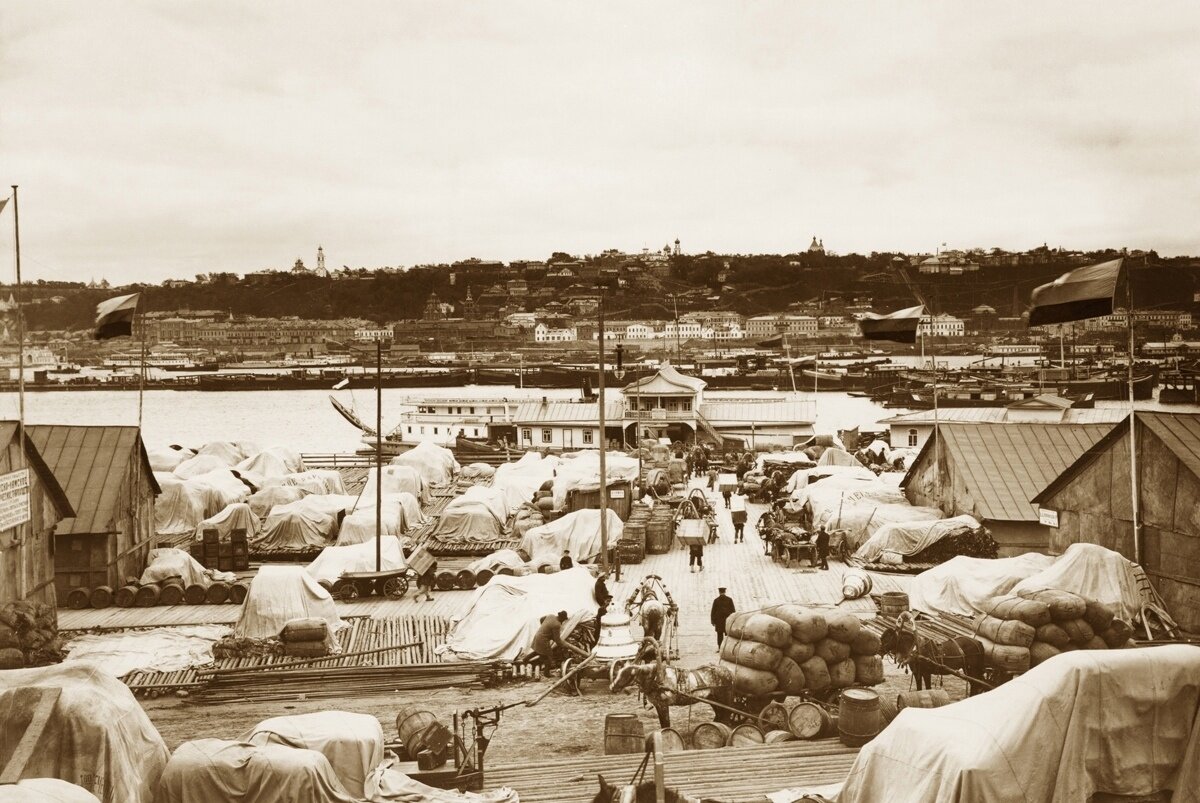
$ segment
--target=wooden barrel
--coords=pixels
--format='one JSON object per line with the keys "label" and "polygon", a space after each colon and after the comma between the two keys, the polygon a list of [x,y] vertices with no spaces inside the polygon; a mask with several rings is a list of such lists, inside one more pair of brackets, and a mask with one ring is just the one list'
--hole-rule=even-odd
{"label": "wooden barrel", "polygon": [[861,747],[877,735],[882,728],[879,695],[873,690],[857,688],[850,688],[842,691],[840,698],[838,729],[841,742],[848,747]]}
{"label": "wooden barrel", "polygon": [[714,749],[724,747],[728,742],[731,732],[731,728],[721,723],[713,722],[706,722],[698,725],[693,729],[690,740],[693,749]]}
{"label": "wooden barrel", "polygon": [[248,594],[248,584],[239,582],[232,585],[229,590],[229,602],[240,605],[244,602]]}
{"label": "wooden barrel", "polygon": [[99,586],[91,590],[89,597],[89,603],[91,607],[99,609],[108,607],[113,604],[114,596],[112,588],[108,586]]}
{"label": "wooden barrel", "polygon": [[849,570],[842,577],[842,590],[843,598],[850,600],[861,598],[870,592],[873,586],[872,578],[861,570]]}
{"label": "wooden barrel", "polygon": [[677,752],[686,750],[686,741],[681,733],[671,728],[666,728],[652,731],[646,736],[645,747],[646,751],[651,751],[654,747],[654,734],[661,734],[661,748],[663,752]]}
{"label": "wooden barrel", "polygon": [[773,730],[764,734],[763,741],[766,744],[773,744],[791,741],[797,738],[789,730]]}
{"label": "wooden barrel", "polygon": [[481,587],[486,585],[494,575],[493,571],[486,569],[481,569],[476,574],[476,584]]}
{"label": "wooden barrel", "polygon": [[397,714],[396,723],[398,735],[411,759],[415,760],[417,753],[426,748],[426,733],[432,725],[437,724],[437,719],[433,713],[415,706],[403,707]]}
{"label": "wooden barrel", "polygon": [[157,584],[146,584],[138,587],[135,593],[134,600],[134,607],[144,608],[157,605],[159,600],[161,589]]}
{"label": "wooden barrel", "polygon": [[545,564],[538,568],[538,573],[543,574],[551,574],[556,573],[560,570],[557,566],[549,564]]}
{"label": "wooden barrel", "polygon": [[898,712],[898,708],[896,699],[890,695],[880,697],[880,713],[885,726],[895,718]]}
{"label": "wooden barrel", "polygon": [[90,590],[87,588],[75,588],[70,591],[67,596],[67,604],[69,608],[77,610],[83,609],[89,607],[90,603]]}
{"label": "wooden barrel", "polygon": [[455,576],[455,584],[457,588],[465,590],[474,588],[476,584],[476,576],[474,572],[469,569],[461,569]]}
{"label": "wooden barrel", "polygon": [[645,738],[643,725],[635,714],[608,714],[605,719],[604,755],[639,754],[644,752]]}
{"label": "wooden barrel", "polygon": [[184,599],[187,604],[193,605],[204,604],[207,599],[207,589],[204,585],[197,583],[186,586],[184,593]]}
{"label": "wooden barrel", "polygon": [[222,581],[213,581],[206,590],[206,602],[210,604],[222,604],[226,602],[229,596],[229,584]]}
{"label": "wooden barrel", "polygon": [[879,608],[882,615],[895,616],[905,611],[909,610],[909,598],[906,592],[883,592],[880,596]]}
{"label": "wooden barrel", "polygon": [[456,586],[456,576],[454,572],[446,570],[439,572],[436,576],[436,585],[439,590],[453,590]]}
{"label": "wooden barrel", "polygon": [[758,726],[765,732],[780,730],[788,730],[788,709],[781,702],[770,702],[761,709],[757,722]]}
{"label": "wooden barrel", "polygon": [[824,707],[812,702],[802,702],[795,705],[788,713],[788,730],[798,739],[807,740],[817,738],[823,735],[830,735],[832,728],[832,721],[830,713]]}
{"label": "wooden barrel", "polygon": [[656,520],[653,516],[646,527],[645,544],[645,552],[649,554],[665,554],[670,550],[671,540],[670,520],[660,518]]}
{"label": "wooden barrel", "polygon": [[161,587],[159,595],[159,604],[166,605],[178,605],[183,602],[185,590],[182,581],[177,578],[173,578],[165,581]]}
{"label": "wooden barrel", "polygon": [[920,708],[935,708],[950,704],[949,694],[944,689],[925,689],[927,690],[905,692],[898,694],[896,698],[896,706],[897,712],[907,707]]}
{"label": "wooden barrel", "polygon": [[732,728],[727,742],[727,746],[734,747],[741,747],[750,746],[763,743],[764,739],[763,733],[756,725],[745,723]]}

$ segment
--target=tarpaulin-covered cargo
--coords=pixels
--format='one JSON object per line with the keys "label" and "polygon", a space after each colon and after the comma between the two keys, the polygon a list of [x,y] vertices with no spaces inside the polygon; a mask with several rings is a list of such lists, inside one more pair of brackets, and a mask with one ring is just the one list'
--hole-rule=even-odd
{"label": "tarpaulin-covered cargo", "polygon": [[[418,500],[421,505],[427,505],[432,498],[428,486],[422,479],[417,470],[410,466],[399,465],[397,466],[383,466],[383,473],[382,494],[386,496],[402,492],[411,494]],[[373,500],[376,495],[376,479],[377,473],[375,467],[371,467],[368,471],[367,479],[359,498],[365,500]]]}
{"label": "tarpaulin-covered cargo", "polygon": [[286,476],[291,472],[288,461],[273,452],[259,452],[253,456],[245,459],[238,463],[235,467],[240,473],[257,479],[256,484],[262,485],[265,480],[273,478],[281,478]]}
{"label": "tarpaulin-covered cargo", "polygon": [[[572,490],[590,491],[598,489],[600,484],[599,461],[599,452],[594,449],[564,457],[558,465],[552,488],[553,509],[560,510],[564,507],[568,492]],[[606,474],[609,482],[624,480],[633,481],[638,477],[639,461],[621,452],[607,452],[606,457]]]}
{"label": "tarpaulin-covered cargo", "polygon": [[261,520],[267,518],[275,506],[291,503],[297,501],[307,495],[308,492],[300,488],[280,486],[269,486],[261,489],[248,498],[247,503],[250,507],[251,512]]}
{"label": "tarpaulin-covered cargo", "polygon": [[1119,618],[1131,622],[1139,618],[1142,601],[1133,569],[1135,565],[1117,552],[1092,544],[1078,543],[1072,545],[1048,567],[1037,573],[1023,579],[1012,588],[1012,593],[1052,589],[1071,592],[1085,598],[1111,606]]}
{"label": "tarpaulin-covered cargo", "polygon": [[200,491],[172,475],[154,472],[162,493],[155,499],[154,512],[156,534],[162,536],[173,536],[192,533],[205,516],[205,502]]}
{"label": "tarpaulin-covered cargo", "polygon": [[197,455],[181,462],[173,471],[177,478],[186,479],[220,469],[228,469],[228,464],[219,457],[212,455]]}
{"label": "tarpaulin-covered cargo", "polygon": [[883,800],[899,803],[1049,803],[1090,800],[1098,792],[1142,798],[1170,789],[1174,803],[1196,800],[1200,776],[1200,649],[1187,644],[1119,650],[1078,650],[1057,656],[992,691],[939,708],[905,708],[857,757],[838,799],[839,803],[865,803]]}
{"label": "tarpaulin-covered cargo", "polygon": [[241,742],[262,746],[275,744],[316,751],[324,755],[343,786],[356,797],[363,794],[366,777],[384,760],[384,735],[379,720],[374,716],[343,711],[322,711],[305,714],[270,718],[259,723],[242,735]]}
{"label": "tarpaulin-covered cargo", "polygon": [[[357,510],[345,516],[338,530],[336,546],[345,546],[362,543],[377,536],[376,510],[372,509]],[[385,502],[380,512],[378,528],[384,536],[395,536],[404,532],[402,511],[398,503]]]}
{"label": "tarpaulin-covered cargo", "polygon": [[845,467],[861,465],[857,459],[843,449],[835,447],[825,449],[821,455],[817,462],[818,467],[825,466],[841,466]]}
{"label": "tarpaulin-covered cargo", "polygon": [[[569,550],[575,562],[590,562],[601,553],[600,509],[584,509],[563,516],[557,519],[527,531],[521,541],[521,550],[530,556],[529,565],[535,569],[543,565],[558,566],[564,550]],[[617,513],[611,509],[607,509],[605,518],[608,543],[614,544],[622,537],[624,525]]]}
{"label": "tarpaulin-covered cargo", "polygon": [[834,480],[836,484],[840,482],[850,483],[841,487],[844,491],[855,481],[871,483],[880,481],[878,477],[867,468],[860,464],[852,466],[815,466],[811,468],[802,468],[794,472],[789,479],[785,487],[788,493],[795,499],[803,499],[802,490],[812,484]]}
{"label": "tarpaulin-covered cargo", "polygon": [[570,618],[561,627],[564,638],[581,622],[594,617],[598,606],[593,595],[595,579],[587,568],[577,567],[551,574],[533,574],[521,577],[497,575],[485,586],[474,591],[461,616],[452,627],[445,644],[434,650],[448,660],[512,660],[525,648],[530,646],[543,616],[566,610]]}
{"label": "tarpaulin-covered cargo", "polygon": [[337,470],[325,469],[309,469],[305,471],[286,475],[283,479],[283,485],[297,487],[307,490],[309,493],[321,495],[332,494],[341,495],[345,494],[345,488],[340,474]]}
{"label": "tarpaulin-covered cargo", "polygon": [[264,553],[308,552],[328,546],[333,539],[336,528],[336,521],[333,515],[303,504],[304,500],[276,506],[264,522],[260,533],[249,540],[252,551]]}
{"label": "tarpaulin-covered cargo", "polygon": [[190,450],[183,450],[171,448],[159,448],[155,449],[147,449],[147,455],[152,471],[157,472],[172,473],[183,461],[195,456]]}
{"label": "tarpaulin-covered cargo", "polygon": [[246,500],[252,493],[251,487],[227,468],[220,468],[206,473],[193,476],[185,481],[186,485],[199,491],[205,506],[205,517],[214,516],[230,504]]}
{"label": "tarpaulin-covered cargo", "polygon": [[[364,542],[351,545],[326,547],[315,560],[306,567],[305,571],[316,580],[334,581],[347,572],[367,572],[376,571],[376,540],[372,538]],[[400,542],[395,536],[385,536],[379,548],[381,557],[380,570],[389,571],[406,567]]]}
{"label": "tarpaulin-covered cargo", "polygon": [[554,456],[543,457],[536,453],[528,452],[516,463],[503,464],[496,470],[491,487],[500,490],[504,493],[511,511],[532,500],[534,494],[546,482],[553,479],[555,470],[561,461]]}
{"label": "tarpaulin-covered cargo", "polygon": [[857,550],[854,557],[866,563],[873,563],[881,560],[888,562],[888,556],[896,556],[896,563],[901,556],[915,555],[945,538],[979,529],[981,524],[970,515],[962,515],[953,518],[889,523],[876,530]]}
{"label": "tarpaulin-covered cargo", "polygon": [[142,630],[123,630],[99,633],[88,633],[71,639],[66,646],[68,662],[84,662],[116,677],[122,677],[135,670],[170,672],[211,664],[214,660],[213,645],[230,633],[230,627],[223,625],[186,625]]}
{"label": "tarpaulin-covered cargo", "polygon": [[149,550],[146,560],[147,565],[139,580],[142,585],[157,583],[171,577],[179,577],[185,585],[200,584],[207,586],[211,580],[204,567],[187,552],[181,549],[164,547]]}
{"label": "tarpaulin-covered cargo", "polygon": [[262,525],[260,518],[254,513],[250,505],[245,502],[236,502],[228,505],[220,512],[202,521],[197,525],[194,535],[194,540],[201,541],[205,531],[212,529],[217,531],[219,539],[223,541],[228,540],[234,530],[240,530],[246,533],[247,537],[252,537],[258,533]]}
{"label": "tarpaulin-covered cargo", "polygon": [[505,493],[501,490],[484,486],[472,486],[450,502],[445,509],[451,510],[457,507],[476,502],[484,504],[497,520],[502,524],[506,523],[512,511],[507,501]]}
{"label": "tarpaulin-covered cargo", "polygon": [[391,466],[407,466],[416,470],[426,484],[443,485],[449,483],[460,467],[452,451],[429,441],[421,441],[411,449],[393,458]]}
{"label": "tarpaulin-covered cargo", "polygon": [[213,803],[217,801],[243,801],[257,803],[355,803],[362,798],[348,792],[338,778],[326,757],[318,751],[273,744],[260,745],[215,739],[202,739],[183,743],[177,748],[163,771],[157,800],[161,803]]}
{"label": "tarpaulin-covered cargo", "polygon": [[326,620],[330,634],[343,626],[329,592],[318,584],[316,580],[300,566],[280,565],[263,565],[258,571],[252,581],[239,618],[234,628],[234,635],[240,638],[264,639],[277,637],[289,620],[302,618],[320,618]]}
{"label": "tarpaulin-covered cargo", "polygon": [[237,443],[228,441],[213,441],[205,444],[197,451],[197,456],[212,456],[218,458],[225,466],[234,466],[249,456],[243,450]]}
{"label": "tarpaulin-covered cargo", "polygon": [[54,778],[40,778],[17,781],[17,783],[0,786],[0,803],[97,803],[100,799],[82,787]]}
{"label": "tarpaulin-covered cargo", "polygon": [[974,558],[963,556],[954,557],[942,564],[917,575],[909,587],[910,606],[915,610],[931,613],[950,613],[968,616],[987,612],[991,599],[1010,593],[1017,583],[1051,566],[1055,558],[1037,553],[1028,553],[1014,557],[995,559]]}
{"label": "tarpaulin-covered cargo", "polygon": [[153,803],[155,789],[168,758],[167,747],[128,687],[111,675],[82,660],[44,667],[0,672],[0,721],[11,738],[0,740],[0,767],[7,764],[20,739],[15,737],[25,731],[45,690],[61,690],[42,732],[20,775],[24,778],[58,778],[88,790],[107,803]]}
{"label": "tarpaulin-covered cargo", "polygon": [[475,485],[461,496],[454,499],[446,505],[431,535],[445,541],[494,541],[503,538],[507,515],[506,503],[501,492]]}

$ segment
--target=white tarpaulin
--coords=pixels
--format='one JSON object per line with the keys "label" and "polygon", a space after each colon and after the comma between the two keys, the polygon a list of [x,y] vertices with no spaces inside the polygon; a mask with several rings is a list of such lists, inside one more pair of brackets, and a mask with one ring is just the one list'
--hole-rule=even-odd
{"label": "white tarpaulin", "polygon": [[154,510],[155,528],[156,535],[171,536],[192,533],[200,522],[205,518],[204,503],[201,492],[172,475],[154,472],[162,493],[155,498]]}
{"label": "white tarpaulin", "polygon": [[[368,541],[351,545],[326,547],[314,561],[304,569],[316,580],[334,581],[346,572],[365,572],[376,571],[376,540],[372,538]],[[380,546],[381,558],[380,570],[389,571],[395,569],[400,569],[406,566],[400,542],[395,536],[385,536]]]}
{"label": "white tarpaulin", "polygon": [[302,567],[289,565],[263,565],[258,571],[252,581],[239,618],[234,629],[234,635],[240,638],[264,639],[277,637],[286,623],[293,619],[314,617],[323,619],[328,623],[330,634],[343,626],[330,594]]}
{"label": "white tarpaulin", "polygon": [[[430,491],[418,472],[412,466],[383,466],[383,482],[382,493],[385,497],[402,492],[411,494],[423,505],[428,505],[431,499]],[[373,504],[376,494],[376,479],[377,473],[374,466],[368,469],[368,476],[360,497],[364,504]]]}
{"label": "white tarpaulin", "polygon": [[460,468],[453,452],[430,441],[421,441],[411,449],[395,457],[390,463],[394,466],[407,466],[416,470],[426,484],[435,485],[448,484]]}
{"label": "white tarpaulin", "polygon": [[340,472],[330,469],[308,469],[308,470],[284,476],[284,486],[293,486],[308,489],[315,494],[345,494],[345,488]]}
{"label": "white tarpaulin", "polygon": [[472,562],[467,567],[470,571],[477,573],[482,570],[487,570],[495,574],[502,568],[514,568],[526,566],[525,560],[513,549],[499,549]]}
{"label": "white tarpaulin", "polygon": [[190,450],[180,450],[172,448],[147,449],[148,458],[152,471],[168,473],[172,472],[185,460],[194,456]]}
{"label": "white tarpaulin", "polygon": [[198,491],[204,502],[206,517],[215,515],[230,504],[246,500],[252,492],[250,487],[237,477],[227,468],[220,468],[209,472],[191,477],[185,481],[185,485]]}
{"label": "white tarpaulin", "polygon": [[175,750],[163,771],[157,803],[214,803],[233,800],[242,803],[355,803],[362,798],[349,793],[341,783],[326,757],[320,752],[277,744],[258,745],[215,739],[202,739],[183,743]]}
{"label": "white tarpaulin", "polygon": [[1113,606],[1119,617],[1130,623],[1139,618],[1142,601],[1133,569],[1134,564],[1115,551],[1093,544],[1078,543],[1072,545],[1047,568],[1018,582],[1012,589],[1012,593],[1049,589],[1069,591],[1089,599]]}
{"label": "white tarpaulin", "polygon": [[1150,648],[1067,652],[1041,664],[992,691],[939,708],[907,708],[859,752],[837,803],[976,803],[1052,803],[1089,800],[1098,792],[1142,798],[1164,790],[1174,790],[1173,803],[1194,803],[1200,796],[1200,651],[1188,644]]}
{"label": "white tarpaulin", "polygon": [[[377,527],[375,509],[357,510],[345,516],[338,530],[336,546],[345,546],[359,544],[375,538]],[[379,527],[385,536],[395,536],[403,532],[403,514],[398,503],[384,502],[380,515]]]}
{"label": "white tarpaulin", "polygon": [[431,787],[415,780],[395,769],[393,759],[388,759],[373,770],[366,782],[365,792],[368,803],[520,803],[517,791],[505,787],[483,792],[462,792]]}
{"label": "white tarpaulin", "polygon": [[[543,565],[558,566],[564,550],[569,550],[574,562],[589,562],[601,552],[600,509],[582,509],[528,530],[523,537],[520,549],[530,556],[529,566],[536,569]],[[616,543],[622,536],[624,524],[610,507],[605,518],[609,543]]]}
{"label": "white tarpaulin", "polygon": [[27,778],[58,778],[86,789],[106,803],[154,803],[156,787],[169,755],[165,743],[126,684],[97,667],[81,660],[52,666],[0,672],[0,719],[9,738],[0,740],[0,766],[6,765],[30,721],[43,689],[62,689],[58,699],[20,776]]}
{"label": "white tarpaulin", "polygon": [[306,501],[302,499],[295,502],[276,506],[264,522],[259,535],[250,539],[253,551],[263,553],[286,552],[304,552],[329,546],[336,528],[336,520],[332,515],[302,504]]}
{"label": "white tarpaulin", "polygon": [[241,736],[240,741],[256,745],[276,744],[316,751],[324,755],[343,786],[356,798],[363,793],[366,777],[384,761],[384,734],[378,718],[371,715],[341,711],[322,711],[305,714],[276,717],[262,721]]}
{"label": "white tarpaulin", "polygon": [[100,799],[81,787],[56,778],[37,778],[18,781],[18,783],[0,786],[0,803],[97,803]]}
{"label": "white tarpaulin", "polygon": [[817,462],[818,467],[831,466],[840,466],[845,467],[862,465],[857,459],[843,449],[834,447],[826,449],[821,455]]}
{"label": "white tarpaulin", "polygon": [[[558,465],[552,488],[552,497],[554,509],[561,510],[565,505],[567,495],[570,490],[590,491],[599,489],[599,450],[589,450],[564,457]],[[622,452],[607,452],[606,457],[606,474],[609,482],[632,481],[638,477],[639,461]]]}
{"label": "white tarpaulin", "polygon": [[565,610],[570,617],[561,630],[564,639],[578,623],[595,616],[597,605],[593,595],[595,579],[587,568],[578,567],[551,574],[533,574],[522,577],[497,575],[485,586],[474,591],[461,616],[453,625],[444,644],[434,651],[448,660],[512,660],[531,643],[543,616]]}
{"label": "white tarpaulin", "polygon": [[1009,593],[1018,582],[1043,570],[1053,564],[1054,558],[1037,553],[1028,553],[1010,558],[992,559],[957,556],[916,576],[908,588],[911,609],[932,613],[949,613],[970,616],[986,611],[992,599]]}
{"label": "white tarpaulin", "polygon": [[267,518],[276,506],[288,504],[297,501],[305,496],[307,492],[300,488],[279,486],[272,486],[263,488],[249,497],[247,503],[250,507],[251,512],[261,520]]}
{"label": "white tarpaulin", "polygon": [[886,563],[888,556],[895,556],[898,563],[900,556],[910,556],[918,553],[947,537],[958,535],[980,528],[980,522],[968,515],[961,515],[953,518],[889,523],[876,530],[858,549],[853,557],[867,563],[875,563],[882,557]]}
{"label": "white tarpaulin", "polygon": [[237,443],[226,441],[214,441],[204,444],[197,452],[197,456],[209,455],[219,458],[225,466],[234,466],[247,457]]}
{"label": "white tarpaulin", "polygon": [[238,463],[235,467],[239,472],[251,477],[257,478],[257,484],[261,485],[264,480],[275,478],[281,478],[291,473],[288,462],[284,458],[270,452],[261,452]]}
{"label": "white tarpaulin", "polygon": [[460,495],[447,504],[445,511],[447,512],[476,503],[484,505],[492,514],[500,525],[506,524],[511,512],[503,491],[493,488],[477,485],[467,489]]}
{"label": "white tarpaulin", "polygon": [[845,489],[852,488],[855,481],[869,483],[878,482],[878,477],[863,465],[859,464],[852,466],[824,466],[800,469],[791,475],[786,486],[788,493],[797,500],[804,499],[803,490],[812,484],[833,482],[830,487],[836,486]]}
{"label": "white tarpaulin", "polygon": [[163,547],[150,550],[146,556],[147,565],[138,582],[143,585],[158,583],[170,577],[179,577],[185,586],[195,584],[208,585],[210,580],[207,570],[186,551],[176,548]]}
{"label": "white tarpaulin", "polygon": [[186,479],[216,470],[229,468],[228,464],[219,457],[212,455],[197,455],[181,462],[173,471],[177,478]]}
{"label": "white tarpaulin", "polygon": [[105,633],[86,634],[73,639],[65,645],[68,662],[85,661],[116,677],[122,677],[134,670],[171,672],[212,663],[214,659],[212,648],[215,642],[232,632],[227,625],[196,625],[153,629],[144,631],[120,631]]}
{"label": "white tarpaulin", "polygon": [[556,469],[560,462],[559,458],[552,456],[543,457],[536,452],[527,452],[518,462],[502,464],[496,471],[490,487],[504,491],[510,511],[532,500],[534,493],[548,481],[552,480]]}
{"label": "white tarpaulin", "polygon": [[261,530],[261,520],[254,513],[247,502],[236,502],[228,505],[219,513],[200,522],[195,531],[194,540],[201,541],[205,530],[214,529],[218,531],[219,539],[223,541],[229,540],[231,533],[235,530],[243,530],[250,539]]}

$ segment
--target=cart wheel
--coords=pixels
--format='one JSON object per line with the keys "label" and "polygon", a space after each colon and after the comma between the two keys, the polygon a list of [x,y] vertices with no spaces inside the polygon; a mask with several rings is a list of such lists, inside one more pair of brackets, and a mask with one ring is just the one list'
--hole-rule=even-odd
{"label": "cart wheel", "polygon": [[386,578],[379,581],[379,595],[397,600],[405,596],[409,586],[409,582],[407,578],[403,576],[396,576],[394,577]]}
{"label": "cart wheel", "polygon": [[338,579],[333,584],[331,591],[332,596],[336,599],[342,601],[350,601],[355,599],[359,596],[357,587],[353,581],[346,579]]}
{"label": "cart wheel", "polygon": [[[580,684],[580,675],[577,674],[568,679],[564,687],[572,690],[576,696],[582,696],[582,690]],[[574,658],[568,657],[563,662],[561,669],[564,678],[574,668],[575,662]]]}
{"label": "cart wheel", "polygon": [[376,582],[373,580],[356,580],[354,583],[357,593],[359,597],[371,597],[375,590]]}
{"label": "cart wheel", "polygon": [[618,660],[611,663],[609,667],[609,685],[610,691],[620,670],[629,662],[625,660]]}

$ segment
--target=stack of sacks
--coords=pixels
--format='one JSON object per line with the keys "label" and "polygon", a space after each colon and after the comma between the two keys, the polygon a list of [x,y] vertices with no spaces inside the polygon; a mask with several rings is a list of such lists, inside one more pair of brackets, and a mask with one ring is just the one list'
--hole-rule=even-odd
{"label": "stack of sacks", "polygon": [[819,611],[792,604],[781,604],[758,611],[732,614],[726,622],[726,636],[721,649],[721,664],[731,671],[734,693],[750,696],[757,696],[780,692],[791,695],[856,685],[869,686],[884,681],[879,636],[861,627],[858,618],[851,614]]}
{"label": "stack of sacks", "polygon": [[524,505],[517,512],[513,526],[516,534],[523,538],[526,533],[531,529],[543,525],[545,521],[543,514],[536,508],[530,505]]}
{"label": "stack of sacks", "polygon": [[0,608],[0,669],[16,669],[56,663],[62,660],[62,652],[59,648],[57,614],[55,606],[33,601],[12,601]]}
{"label": "stack of sacks", "polygon": [[1131,646],[1132,628],[1129,623],[1115,617],[1112,607],[1066,591],[1045,589],[997,597],[985,613],[975,619],[976,638],[984,647],[985,656],[998,668],[1014,673],[1022,672],[1060,653],[1080,649],[1114,649]]}

